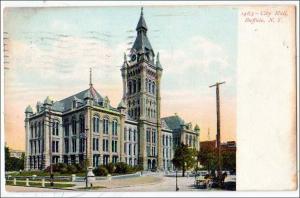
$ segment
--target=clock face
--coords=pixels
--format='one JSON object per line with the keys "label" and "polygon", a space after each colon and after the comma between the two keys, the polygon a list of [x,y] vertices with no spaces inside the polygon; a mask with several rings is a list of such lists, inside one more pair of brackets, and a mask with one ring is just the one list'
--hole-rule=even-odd
{"label": "clock face", "polygon": [[131,57],[131,61],[135,61],[136,59],[136,55],[134,53]]}

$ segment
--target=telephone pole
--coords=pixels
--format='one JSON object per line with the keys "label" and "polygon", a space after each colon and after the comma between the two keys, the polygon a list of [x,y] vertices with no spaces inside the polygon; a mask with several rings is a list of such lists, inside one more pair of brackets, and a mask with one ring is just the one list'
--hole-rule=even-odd
{"label": "telephone pole", "polygon": [[219,85],[224,84],[225,82],[225,81],[223,82],[217,82],[216,84],[209,86],[210,88],[215,87],[216,87],[216,103],[217,121],[217,133],[216,137],[217,141],[218,161],[218,172],[219,186],[220,188],[222,172],[221,163],[221,155],[220,134],[220,106],[219,89]]}

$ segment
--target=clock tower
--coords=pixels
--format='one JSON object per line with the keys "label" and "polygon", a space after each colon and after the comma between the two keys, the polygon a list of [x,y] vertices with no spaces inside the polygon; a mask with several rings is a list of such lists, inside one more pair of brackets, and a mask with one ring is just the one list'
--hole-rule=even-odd
{"label": "clock tower", "polygon": [[136,28],[137,34],[135,41],[131,49],[129,56],[124,55],[124,62],[121,70],[123,81],[123,102],[125,102],[127,106],[127,110],[126,114],[128,120],[132,120],[138,122],[138,131],[139,149],[138,153],[139,157],[139,164],[143,165],[144,170],[151,169],[162,169],[162,151],[160,111],[161,96],[160,95],[160,83],[162,72],[162,68],[159,59],[159,54],[155,57],[154,51],[147,36],[148,27],[147,26],[143,14],[143,9],[142,7],[139,20]]}

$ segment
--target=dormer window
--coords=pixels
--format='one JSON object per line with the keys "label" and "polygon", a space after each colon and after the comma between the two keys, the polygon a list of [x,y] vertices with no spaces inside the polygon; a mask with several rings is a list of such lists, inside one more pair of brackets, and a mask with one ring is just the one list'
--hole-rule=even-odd
{"label": "dormer window", "polygon": [[73,108],[75,108],[77,107],[77,103],[76,100],[73,100],[73,106],[72,104]]}

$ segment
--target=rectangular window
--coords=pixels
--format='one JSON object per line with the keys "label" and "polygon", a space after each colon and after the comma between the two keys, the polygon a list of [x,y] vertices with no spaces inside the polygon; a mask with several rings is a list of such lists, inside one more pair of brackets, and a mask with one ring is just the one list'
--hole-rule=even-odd
{"label": "rectangular window", "polygon": [[134,143],[136,140],[136,134],[137,136],[136,131],[135,129],[133,133],[134,137]]}
{"label": "rectangular window", "polygon": [[109,147],[109,144],[108,139],[103,139],[103,150],[104,152],[108,152],[109,148],[108,150]]}
{"label": "rectangular window", "polygon": [[100,139],[96,138],[96,151],[99,151],[99,140]]}
{"label": "rectangular window", "polygon": [[55,127],[56,136],[59,136],[59,123],[57,121],[55,126],[56,128]]}
{"label": "rectangular window", "polygon": [[129,144],[129,155],[131,155],[132,151],[132,144]]}
{"label": "rectangular window", "polygon": [[75,135],[76,135],[77,132],[76,121],[74,118],[72,121],[72,134]]}
{"label": "rectangular window", "polygon": [[93,151],[95,151],[96,147],[95,142],[95,138],[93,138]]}
{"label": "rectangular window", "polygon": [[150,146],[147,146],[147,156],[150,156]]}
{"label": "rectangular window", "polygon": [[72,140],[72,152],[76,152],[77,148],[76,150],[77,144],[76,146],[77,142],[76,144],[76,140],[74,137]]}
{"label": "rectangular window", "polygon": [[150,143],[150,129],[147,129],[146,134],[146,138],[148,143]]}
{"label": "rectangular window", "polygon": [[65,136],[69,136],[69,124],[67,122],[64,126],[65,134]]}
{"label": "rectangular window", "polygon": [[52,152],[55,152],[55,141],[52,141]]}
{"label": "rectangular window", "polygon": [[56,141],[56,151],[54,152],[58,153],[59,151],[59,143],[60,142]]}
{"label": "rectangular window", "polygon": [[134,144],[134,148],[133,152],[135,152],[132,154],[136,155],[136,144]]}
{"label": "rectangular window", "polygon": [[131,141],[131,129],[129,129],[129,135],[128,133],[129,137],[129,141]]}
{"label": "rectangular window", "polygon": [[108,134],[108,119],[103,119],[103,132],[104,134]]}
{"label": "rectangular window", "polygon": [[69,140],[66,138],[64,141],[65,149],[65,153],[68,153],[69,151]]}

